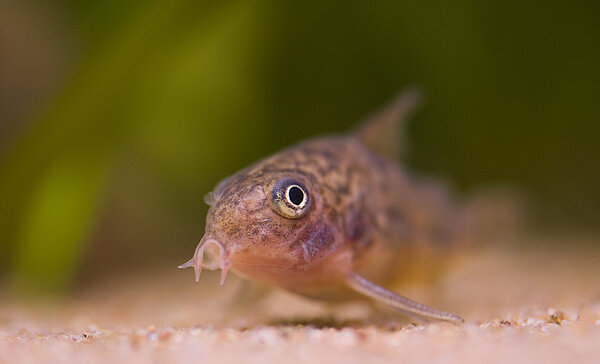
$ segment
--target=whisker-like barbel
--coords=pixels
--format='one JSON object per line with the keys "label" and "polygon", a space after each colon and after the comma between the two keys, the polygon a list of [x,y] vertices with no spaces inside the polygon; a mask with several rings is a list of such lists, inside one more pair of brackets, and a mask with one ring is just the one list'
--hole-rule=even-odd
{"label": "whisker-like barbel", "polygon": [[[221,275],[220,284],[224,285],[228,271],[231,265],[231,259],[235,250],[235,246],[231,249],[227,249],[224,244],[213,238],[204,237],[198,244],[192,259],[177,267],[183,269],[191,267],[194,267],[195,279],[198,282],[203,269],[211,270],[222,269]],[[208,263],[204,261],[204,254],[206,249],[209,249],[215,246],[219,249],[218,255],[212,254]]]}

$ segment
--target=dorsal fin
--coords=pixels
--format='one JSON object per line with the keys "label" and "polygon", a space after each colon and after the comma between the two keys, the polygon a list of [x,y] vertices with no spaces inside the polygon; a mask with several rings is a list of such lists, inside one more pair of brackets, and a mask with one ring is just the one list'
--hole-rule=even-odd
{"label": "dorsal fin", "polygon": [[402,140],[404,128],[408,118],[415,110],[419,105],[421,101],[421,92],[415,88],[409,88],[399,93],[384,107],[367,118],[354,130],[354,134],[367,146],[374,151],[383,156],[393,159],[398,159],[403,151],[404,144]]}

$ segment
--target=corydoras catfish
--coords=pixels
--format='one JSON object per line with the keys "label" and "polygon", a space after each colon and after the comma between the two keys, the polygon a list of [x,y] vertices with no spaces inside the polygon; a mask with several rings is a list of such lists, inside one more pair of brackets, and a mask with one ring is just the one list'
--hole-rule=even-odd
{"label": "corydoras catfish", "polygon": [[395,277],[407,273],[415,264],[436,266],[439,261],[429,257],[442,256],[462,243],[468,218],[466,209],[453,202],[441,187],[410,177],[391,156],[399,143],[394,132],[405,121],[419,98],[415,92],[409,91],[401,94],[386,107],[349,133],[337,136],[326,136],[301,142],[254,164],[224,180],[204,199],[210,206],[207,217],[205,234],[197,246],[193,258],[179,268],[194,267],[197,281],[202,269],[221,269],[221,285],[230,269],[244,277],[311,297],[322,298],[351,297],[350,291],[389,305],[407,314],[458,322],[464,321],[460,317],[411,300],[383,287]]}

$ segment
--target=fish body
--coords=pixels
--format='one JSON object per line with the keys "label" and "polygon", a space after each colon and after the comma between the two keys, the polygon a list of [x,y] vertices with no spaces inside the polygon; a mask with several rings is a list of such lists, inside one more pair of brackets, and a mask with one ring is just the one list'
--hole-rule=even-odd
{"label": "fish body", "polygon": [[[439,186],[413,179],[393,160],[379,150],[385,143],[378,144],[378,137],[389,138],[394,127],[405,118],[415,102],[413,95],[404,94],[358,129],[345,135],[322,137],[299,143],[256,163],[221,182],[205,199],[210,206],[207,218],[205,235],[199,243],[193,258],[181,267],[194,267],[197,277],[202,269],[222,269],[222,284],[230,268],[240,275],[311,297],[337,299],[351,296],[348,292],[359,293],[394,306],[400,310],[452,321],[461,321],[459,317],[411,301],[380,286],[409,273],[416,265],[438,264],[432,257],[441,255],[459,244],[466,216]],[[205,260],[205,249],[209,254]]]}

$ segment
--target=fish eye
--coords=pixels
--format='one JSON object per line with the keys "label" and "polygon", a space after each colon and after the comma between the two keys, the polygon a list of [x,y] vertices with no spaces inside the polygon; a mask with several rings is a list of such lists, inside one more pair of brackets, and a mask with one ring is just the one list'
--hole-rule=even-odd
{"label": "fish eye", "polygon": [[287,202],[299,207],[306,202],[306,195],[301,187],[300,187],[296,185],[292,185],[287,188],[286,194],[286,198]]}
{"label": "fish eye", "polygon": [[301,182],[294,178],[284,178],[276,183],[273,188],[270,201],[274,211],[285,218],[295,219],[304,216],[308,211],[310,207],[310,198],[307,189]]}

